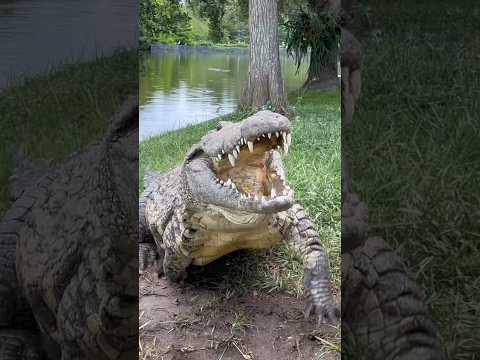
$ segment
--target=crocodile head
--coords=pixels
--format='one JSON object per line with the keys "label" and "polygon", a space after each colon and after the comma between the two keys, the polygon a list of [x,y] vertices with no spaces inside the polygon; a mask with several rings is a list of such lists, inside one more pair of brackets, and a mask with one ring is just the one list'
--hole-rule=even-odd
{"label": "crocodile head", "polygon": [[186,157],[184,164],[183,171],[188,184],[190,194],[195,201],[205,204],[211,204],[234,210],[261,213],[272,213],[286,210],[294,204],[293,192],[285,182],[285,175],[280,152],[287,154],[291,141],[290,123],[287,118],[279,114],[268,111],[261,111],[239,123],[223,122],[219,123],[216,130],[210,132],[203,137],[199,144],[194,145]]}

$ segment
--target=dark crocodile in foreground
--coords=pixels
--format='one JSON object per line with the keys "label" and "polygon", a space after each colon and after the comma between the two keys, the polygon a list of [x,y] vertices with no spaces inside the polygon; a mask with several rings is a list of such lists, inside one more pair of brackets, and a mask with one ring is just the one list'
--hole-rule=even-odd
{"label": "dark crocodile in foreground", "polygon": [[39,359],[128,359],[138,357],[138,317],[137,222],[138,180],[136,175],[138,163],[138,107],[136,99],[132,99],[123,111],[115,117],[109,133],[105,140],[79,153],[73,155],[62,164],[55,166],[43,161],[24,161],[17,167],[12,188],[13,204],[0,223],[0,360]]}
{"label": "dark crocodile in foreground", "polygon": [[285,174],[281,157],[282,150],[286,155],[291,142],[290,122],[285,116],[268,111],[261,111],[239,123],[221,122],[216,130],[209,132],[187,154],[183,164],[166,173],[150,173],[145,180],[145,188],[140,203],[140,266],[143,271],[148,265],[149,254],[158,253],[158,270],[173,281],[182,281],[187,275],[187,268],[191,265],[204,265],[232,251],[249,248],[268,248],[281,241],[287,241],[303,255],[305,268],[304,283],[307,300],[305,308],[305,317],[316,314],[319,322],[334,322],[339,314],[332,293],[328,259],[312,220],[294,198],[293,191],[285,182]]}

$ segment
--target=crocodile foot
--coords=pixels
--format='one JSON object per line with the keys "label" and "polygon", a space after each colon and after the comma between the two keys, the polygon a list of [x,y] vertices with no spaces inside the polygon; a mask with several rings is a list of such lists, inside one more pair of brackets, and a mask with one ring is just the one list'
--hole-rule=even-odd
{"label": "crocodile foot", "polygon": [[335,303],[330,287],[330,279],[326,277],[314,269],[312,270],[309,269],[305,271],[305,285],[306,299],[304,311],[305,320],[314,314],[317,318],[317,325],[326,324],[336,324],[339,322],[340,314],[340,309]]}

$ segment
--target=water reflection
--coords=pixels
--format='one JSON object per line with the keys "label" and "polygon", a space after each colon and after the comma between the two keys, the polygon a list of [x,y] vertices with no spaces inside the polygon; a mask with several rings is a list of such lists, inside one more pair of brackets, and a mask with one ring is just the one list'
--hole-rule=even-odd
{"label": "water reflection", "polygon": [[[237,106],[248,70],[248,54],[244,53],[201,52],[165,51],[166,52],[143,56],[141,63],[140,90],[140,138],[143,139],[149,136],[181,127],[191,123],[201,122],[220,115],[234,111]],[[288,92],[297,89],[302,85],[305,78],[306,68],[301,68],[300,73],[296,75],[296,67],[292,60],[282,55],[282,68]]]}
{"label": "water reflection", "polygon": [[68,62],[79,62],[93,59],[98,55],[111,53],[116,47],[132,47],[136,45],[137,33],[137,0],[85,0],[81,1],[67,0],[51,0],[47,1],[31,0],[22,0],[10,1],[0,1],[0,42],[1,46],[0,55],[0,90],[19,78],[45,72],[49,67]]}

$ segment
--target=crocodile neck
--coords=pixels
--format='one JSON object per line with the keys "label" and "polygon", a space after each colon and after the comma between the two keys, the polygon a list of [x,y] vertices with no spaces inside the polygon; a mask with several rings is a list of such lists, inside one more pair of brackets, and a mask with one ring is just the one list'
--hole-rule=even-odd
{"label": "crocodile neck", "polygon": [[192,264],[197,265],[205,265],[229,253],[242,249],[256,249],[269,248],[282,239],[279,230],[274,226],[275,214],[258,214],[227,209],[212,205],[208,205],[203,211],[194,213],[191,219],[191,228],[195,230],[195,234],[192,241],[197,245],[192,253]]}

